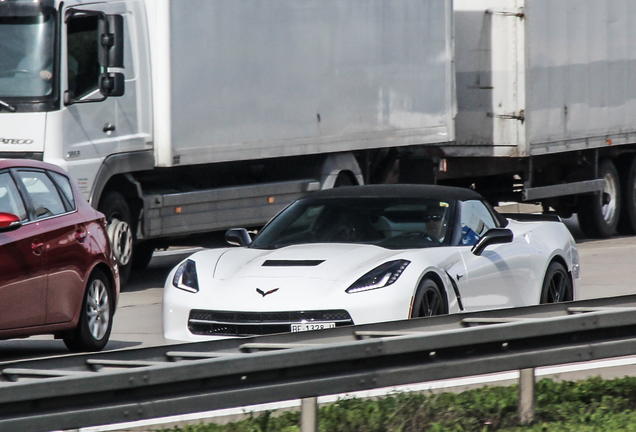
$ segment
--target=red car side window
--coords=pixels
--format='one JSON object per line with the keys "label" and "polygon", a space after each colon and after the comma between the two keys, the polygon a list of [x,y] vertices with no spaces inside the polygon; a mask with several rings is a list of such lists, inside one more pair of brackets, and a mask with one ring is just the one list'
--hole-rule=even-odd
{"label": "red car side window", "polygon": [[9,213],[16,215],[22,220],[24,221],[28,219],[24,204],[21,198],[16,185],[13,180],[13,179],[9,173],[2,173],[0,176],[0,212]]}
{"label": "red car side window", "polygon": [[32,171],[19,171],[18,174],[25,187],[34,206],[36,219],[40,219],[65,213],[66,211],[62,200],[56,187],[48,176],[44,172]]}
{"label": "red car side window", "polygon": [[71,207],[71,211],[75,209],[75,200],[73,194],[72,188],[69,180],[67,177],[52,171],[49,171],[49,173],[55,182],[63,192]]}

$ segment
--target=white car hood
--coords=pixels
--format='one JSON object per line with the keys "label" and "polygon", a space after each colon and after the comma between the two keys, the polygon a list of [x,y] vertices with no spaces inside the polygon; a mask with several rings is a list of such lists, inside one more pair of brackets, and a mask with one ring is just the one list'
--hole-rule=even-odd
{"label": "white car hood", "polygon": [[[362,268],[375,264],[379,265],[399,255],[402,251],[395,251],[369,245],[349,244],[307,244],[290,246],[274,250],[263,250],[242,248],[230,249],[221,255],[216,264],[216,268],[207,265],[200,270],[199,258],[197,261],[197,273],[206,272],[214,268],[214,279],[221,280],[233,280],[247,278],[312,278],[328,281],[334,281],[339,280],[349,275],[360,277]],[[371,270],[374,265],[366,270]]]}

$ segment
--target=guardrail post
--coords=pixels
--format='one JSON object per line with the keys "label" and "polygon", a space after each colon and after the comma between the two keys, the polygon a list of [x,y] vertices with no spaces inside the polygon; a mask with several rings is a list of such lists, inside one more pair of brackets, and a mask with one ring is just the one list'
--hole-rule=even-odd
{"label": "guardrail post", "polygon": [[519,400],[518,411],[520,423],[524,425],[530,424],[534,421],[535,411],[535,379],[534,368],[520,370],[519,381]]}
{"label": "guardrail post", "polygon": [[316,396],[311,398],[305,398],[301,400],[301,405],[300,432],[318,432],[318,405]]}

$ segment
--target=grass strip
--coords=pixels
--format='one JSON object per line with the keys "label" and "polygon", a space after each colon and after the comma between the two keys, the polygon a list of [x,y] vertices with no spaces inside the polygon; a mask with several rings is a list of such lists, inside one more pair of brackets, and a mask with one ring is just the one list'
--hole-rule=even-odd
{"label": "grass strip", "polygon": [[[608,380],[595,377],[584,380],[555,382],[549,379],[541,379],[536,385],[536,422],[528,426],[518,426],[517,406],[518,400],[518,389],[516,385],[506,387],[488,386],[457,393],[397,393],[378,399],[366,399],[346,398],[319,408],[319,432],[413,432],[417,431],[482,432],[494,431],[517,432],[585,432],[636,431],[636,378],[630,377]],[[287,411],[277,415],[266,411],[237,422],[223,425],[209,423],[162,430],[160,432],[299,432],[300,412]]]}

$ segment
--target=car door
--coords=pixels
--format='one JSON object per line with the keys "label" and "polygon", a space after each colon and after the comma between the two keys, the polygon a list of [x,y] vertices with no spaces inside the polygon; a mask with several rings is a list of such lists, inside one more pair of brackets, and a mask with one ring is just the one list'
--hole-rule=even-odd
{"label": "car door", "polygon": [[9,171],[0,171],[0,212],[15,214],[20,217],[23,225],[15,230],[0,233],[0,330],[34,326],[44,324],[46,316],[46,300],[47,266],[43,232],[38,222],[30,219],[25,204],[13,177]]}
{"label": "car door", "polygon": [[[99,20],[97,15],[76,14],[69,16],[65,23],[66,30],[63,34],[63,42],[66,46],[64,68],[66,72],[66,79],[62,86],[66,94],[74,99],[72,104],[67,103],[62,111],[64,128],[66,139],[64,150],[66,157],[72,160],[82,160],[99,158],[116,152],[118,148],[118,133],[116,125],[117,105],[116,97],[104,99],[99,89],[99,82],[101,69],[98,56],[98,46]],[[92,5],[90,6],[73,8],[74,11],[97,11],[105,5]]]}
{"label": "car door", "polygon": [[25,169],[20,169],[16,172],[26,191],[35,211],[35,217],[41,228],[47,255],[47,314],[45,322],[49,324],[71,321],[83,298],[85,282],[84,278],[90,266],[90,260],[83,244],[87,237],[87,232],[80,214],[76,210],[75,203],[67,177],[49,171]]}
{"label": "car door", "polygon": [[524,305],[523,293],[528,289],[532,276],[528,258],[532,252],[529,243],[522,237],[513,239],[512,243],[499,244],[488,246],[480,255],[476,255],[471,251],[472,247],[489,229],[498,227],[495,217],[486,204],[479,200],[459,201],[459,214],[461,226],[461,253],[466,271],[463,275],[459,272],[452,275],[456,281],[460,292],[465,310],[470,311],[518,306]]}

